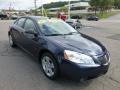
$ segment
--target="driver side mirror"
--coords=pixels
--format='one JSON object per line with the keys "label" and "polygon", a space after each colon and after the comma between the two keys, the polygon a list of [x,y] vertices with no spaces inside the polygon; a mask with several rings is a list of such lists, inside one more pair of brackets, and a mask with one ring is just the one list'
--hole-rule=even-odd
{"label": "driver side mirror", "polygon": [[39,35],[38,34],[38,33],[32,30],[29,30],[24,32],[28,34],[33,34],[35,36]]}

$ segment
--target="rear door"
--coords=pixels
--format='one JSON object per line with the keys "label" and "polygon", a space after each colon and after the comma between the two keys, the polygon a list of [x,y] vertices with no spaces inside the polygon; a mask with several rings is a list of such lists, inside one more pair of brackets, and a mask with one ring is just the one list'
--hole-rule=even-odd
{"label": "rear door", "polygon": [[23,46],[23,38],[22,40],[24,29],[23,28],[26,18],[21,18],[19,19],[15,22],[13,27],[14,27],[12,31],[14,37],[16,42],[17,42],[18,45]]}

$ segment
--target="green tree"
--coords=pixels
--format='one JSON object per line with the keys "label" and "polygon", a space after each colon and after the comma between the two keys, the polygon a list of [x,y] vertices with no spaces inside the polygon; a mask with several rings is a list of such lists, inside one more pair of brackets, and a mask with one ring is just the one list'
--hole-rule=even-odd
{"label": "green tree", "polygon": [[95,12],[95,16],[96,15],[97,7],[98,9],[100,0],[90,0],[89,4],[91,5]]}
{"label": "green tree", "polygon": [[114,4],[115,8],[120,9],[120,0],[114,0]]}
{"label": "green tree", "polygon": [[64,6],[59,9],[64,12],[66,15],[68,11],[68,8]]}
{"label": "green tree", "polygon": [[[53,2],[46,4],[44,4],[44,8],[46,9],[53,8],[62,7],[68,4],[68,1],[61,1],[57,2]],[[76,3],[80,1],[78,1],[71,1],[71,3]],[[38,7],[41,8],[41,7],[42,6]]]}
{"label": "green tree", "polygon": [[113,6],[114,0],[99,0],[101,1],[100,4],[101,12],[104,12],[110,10]]}
{"label": "green tree", "polygon": [[92,0],[89,2],[92,7],[93,7],[95,11],[95,15],[96,14],[97,9],[100,9],[101,13],[105,13],[104,12],[111,9],[113,5],[114,1],[115,0]]}

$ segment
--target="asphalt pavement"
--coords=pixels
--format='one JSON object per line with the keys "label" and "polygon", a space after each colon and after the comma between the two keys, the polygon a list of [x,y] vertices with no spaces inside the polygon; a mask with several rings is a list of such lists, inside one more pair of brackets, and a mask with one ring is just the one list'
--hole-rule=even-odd
{"label": "asphalt pavement", "polygon": [[41,68],[40,70],[40,65],[35,61],[33,57],[30,56],[20,49],[18,48],[14,49],[9,46],[8,38],[7,34],[9,27],[9,25],[13,22],[11,21],[6,21],[8,20],[2,21],[1,19],[0,24],[0,90],[120,90],[120,21],[119,23],[120,14],[117,15],[112,17],[106,20],[101,20],[97,22],[95,21],[87,21],[83,20],[82,23],[86,26],[90,26],[88,27],[84,27],[79,31],[85,34],[86,34],[95,38],[103,43],[109,51],[111,55],[111,63],[110,68],[107,74],[95,79],[83,82],[76,82],[67,78],[59,78],[58,80],[54,81],[52,81],[46,78],[42,72]]}

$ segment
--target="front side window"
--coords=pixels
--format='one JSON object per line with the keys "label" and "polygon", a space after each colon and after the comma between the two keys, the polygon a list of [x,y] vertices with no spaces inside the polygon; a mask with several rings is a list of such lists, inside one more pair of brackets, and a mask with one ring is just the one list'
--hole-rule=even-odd
{"label": "front side window", "polygon": [[43,34],[44,33],[46,35],[63,35],[73,33],[78,33],[76,30],[66,23],[64,21],[56,19],[55,20],[53,19],[50,19],[46,20],[40,20],[38,21],[40,28]]}
{"label": "front side window", "polygon": [[26,31],[35,31],[35,26],[33,21],[29,19],[27,19],[25,23],[24,28]]}
{"label": "front side window", "polygon": [[23,27],[24,21],[25,23],[25,18],[22,18],[20,19],[15,23],[20,27]]}

